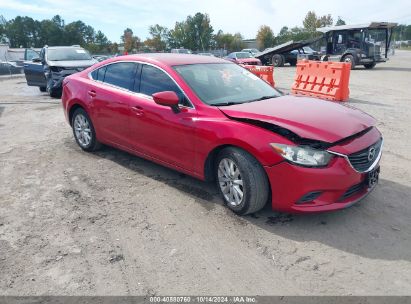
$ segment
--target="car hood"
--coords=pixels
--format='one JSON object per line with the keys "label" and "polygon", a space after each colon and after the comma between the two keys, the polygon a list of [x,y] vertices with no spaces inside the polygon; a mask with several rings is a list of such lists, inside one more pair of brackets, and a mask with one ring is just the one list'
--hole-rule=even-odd
{"label": "car hood", "polygon": [[91,60],[85,60],[65,61],[49,61],[48,64],[49,66],[60,67],[68,68],[73,67],[82,67],[87,68],[98,62],[97,61],[93,59]]}
{"label": "car hood", "polygon": [[279,97],[255,102],[219,107],[222,112],[230,118],[244,120],[251,120],[265,122],[283,128],[288,129],[302,138],[311,139],[331,143],[335,142],[362,131],[374,125],[376,121],[373,117],[353,107],[334,102],[305,97],[298,97],[288,95]]}

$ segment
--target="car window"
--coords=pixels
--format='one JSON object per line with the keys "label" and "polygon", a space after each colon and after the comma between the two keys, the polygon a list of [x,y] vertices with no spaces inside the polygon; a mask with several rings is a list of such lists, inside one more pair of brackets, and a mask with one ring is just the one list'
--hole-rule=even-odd
{"label": "car window", "polygon": [[91,73],[92,78],[94,79],[92,80],[104,81],[104,78],[106,70],[106,66],[103,67],[95,70]]}
{"label": "car window", "polygon": [[[106,67],[104,78],[104,82],[113,85],[130,90],[132,90],[134,84],[136,68],[137,64],[130,62],[120,62],[118,63],[114,63],[107,66]],[[102,75],[104,71],[101,71],[101,75]],[[98,76],[100,80],[100,73]]]}
{"label": "car window", "polygon": [[92,58],[88,52],[84,49],[80,48],[69,47],[67,48],[62,48],[48,49],[47,54],[47,59],[51,61],[64,61],[83,60],[91,60]]}
{"label": "car window", "polygon": [[252,55],[250,53],[246,52],[238,52],[235,54],[238,59],[251,58],[252,58]]}
{"label": "car window", "polygon": [[165,91],[173,91],[178,95],[180,100],[180,104],[186,106],[191,106],[191,105],[183,93],[175,83],[166,73],[159,69],[150,65],[143,65],[141,73],[140,93],[150,96],[155,93]]}
{"label": "car window", "polygon": [[217,64],[195,64],[175,66],[174,68],[203,102],[210,105],[218,105],[230,103],[240,103],[254,101],[262,98],[271,97],[277,97],[282,95],[261,79],[247,70],[235,64],[229,63],[219,63]]}
{"label": "car window", "polygon": [[27,49],[26,58],[27,56],[26,60],[32,60],[34,58],[39,58],[39,53],[33,50],[29,49]]}

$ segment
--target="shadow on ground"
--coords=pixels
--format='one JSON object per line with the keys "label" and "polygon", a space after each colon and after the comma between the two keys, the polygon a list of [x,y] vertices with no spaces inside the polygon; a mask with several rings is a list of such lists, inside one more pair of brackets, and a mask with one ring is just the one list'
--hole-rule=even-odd
{"label": "shadow on ground", "polygon": [[[409,204],[411,195],[411,187],[399,184],[382,178],[376,189],[367,197],[352,207],[347,209],[328,213],[295,215],[273,212],[269,203],[261,212],[243,217],[247,224],[253,225],[265,230],[270,233],[298,242],[315,241],[331,247],[364,257],[376,259],[391,260],[406,260],[411,261],[411,227],[409,223],[411,216],[411,209]],[[109,147],[105,147],[91,156],[95,158],[103,158],[111,160],[128,169],[165,184],[195,198],[197,202],[207,209],[212,211],[217,203],[222,205],[222,201],[213,183],[206,183],[143,159]],[[66,143],[72,148],[78,150],[73,143]]]}

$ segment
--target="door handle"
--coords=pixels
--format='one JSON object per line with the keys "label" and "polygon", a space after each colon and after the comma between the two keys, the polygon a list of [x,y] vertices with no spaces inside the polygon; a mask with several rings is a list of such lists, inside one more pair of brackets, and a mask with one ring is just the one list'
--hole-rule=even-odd
{"label": "door handle", "polygon": [[88,90],[88,95],[92,97],[96,97],[96,92],[94,90],[90,90],[89,92]]}
{"label": "door handle", "polygon": [[142,107],[140,106],[132,106],[131,109],[137,116],[142,116],[144,113],[144,111]]}

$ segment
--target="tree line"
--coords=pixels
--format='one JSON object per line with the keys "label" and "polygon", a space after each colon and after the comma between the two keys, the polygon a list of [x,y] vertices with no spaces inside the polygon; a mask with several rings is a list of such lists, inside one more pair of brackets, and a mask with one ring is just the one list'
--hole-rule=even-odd
{"label": "tree line", "polygon": [[[8,42],[11,47],[38,48],[47,45],[80,45],[93,53],[119,53],[119,44],[110,41],[102,31],[96,30],[91,26],[86,24],[80,20],[72,22],[66,24],[60,15],[56,15],[52,19],[38,20],[25,16],[19,16],[8,21],[0,15],[0,43]],[[194,16],[188,15],[186,19],[175,23],[174,27],[169,29],[163,25],[157,24],[149,26],[149,36],[144,40],[134,34],[131,28],[126,28],[120,38],[123,49],[121,50],[129,53],[134,52],[153,51],[162,52],[174,48],[185,48],[195,51],[206,51],[214,49],[224,49],[230,51],[237,51],[245,47],[244,38],[240,32],[234,33],[228,33],[221,30],[215,31],[211,24],[209,15],[198,12]],[[302,26],[290,28],[284,25],[276,36],[273,31],[268,25],[262,25],[259,29],[256,36],[257,43],[260,50],[292,40],[296,41],[314,38],[318,35],[315,28],[334,25],[331,14],[318,17],[314,11],[309,11],[302,22]],[[411,25],[399,25],[393,31],[393,40],[411,40]],[[342,18],[338,17],[335,25],[341,25],[346,24]]]}

